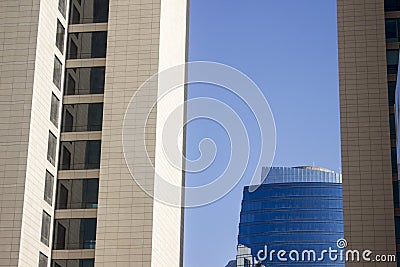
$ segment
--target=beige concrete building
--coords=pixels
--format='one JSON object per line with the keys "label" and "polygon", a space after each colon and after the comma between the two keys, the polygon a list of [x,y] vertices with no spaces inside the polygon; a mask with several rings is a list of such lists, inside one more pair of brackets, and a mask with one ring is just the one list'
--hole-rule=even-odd
{"label": "beige concrete building", "polygon": [[[396,147],[395,108],[395,95],[400,41],[399,37],[398,24],[400,17],[400,1],[394,0],[337,0],[338,22],[340,99],[343,188],[345,237],[348,243],[348,249],[370,249],[375,254],[395,254],[400,248],[396,243],[395,223],[400,225],[399,193]],[[393,262],[389,263],[375,262],[348,262],[346,266],[398,266]]]}
{"label": "beige concrete building", "polygon": [[[116,0],[2,0],[0,5],[0,134],[2,138],[0,150],[0,266],[66,267],[117,266],[182,266],[183,213],[181,208],[163,205],[142,191],[132,178],[124,158],[122,137],[124,114],[136,89],[152,75],[166,68],[187,62],[188,0],[142,0],[138,1]],[[183,184],[183,172],[174,170],[163,170],[165,158],[159,156],[161,131],[159,124],[170,111],[184,102],[186,95],[183,87],[174,94],[173,102],[160,104],[147,122],[146,142],[149,156],[158,172],[179,184]],[[155,173],[154,168],[144,167],[140,171],[152,186]],[[156,88],[144,101],[155,103],[160,92]],[[144,111],[140,108],[132,110],[142,116]],[[183,127],[184,112],[177,128]],[[180,78],[184,83],[185,75],[184,69]]]}

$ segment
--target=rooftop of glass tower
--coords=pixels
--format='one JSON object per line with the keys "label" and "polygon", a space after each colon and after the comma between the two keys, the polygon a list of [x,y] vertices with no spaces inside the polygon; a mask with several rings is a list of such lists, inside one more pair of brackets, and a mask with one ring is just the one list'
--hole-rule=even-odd
{"label": "rooftop of glass tower", "polygon": [[272,168],[264,167],[262,170],[262,184],[288,183],[299,183],[310,182],[333,183],[342,183],[342,175],[333,171],[323,168],[311,166],[300,166],[296,167],[270,167]]}

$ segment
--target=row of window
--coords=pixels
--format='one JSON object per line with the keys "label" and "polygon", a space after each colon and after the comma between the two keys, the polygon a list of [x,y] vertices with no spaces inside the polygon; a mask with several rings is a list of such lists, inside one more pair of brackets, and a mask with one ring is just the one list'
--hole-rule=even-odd
{"label": "row of window", "polygon": [[77,59],[100,58],[106,58],[107,36],[107,32],[103,31],[104,32],[98,31],[100,32],[88,32],[72,33],[68,34],[68,48],[67,59]]}
{"label": "row of window", "polygon": [[75,260],[53,260],[52,263],[51,267],[94,267],[94,259],[79,259]]}
{"label": "row of window", "polygon": [[[97,220],[93,218],[77,219],[54,220],[53,249],[59,250],[80,249],[95,249],[96,237],[96,228]],[[99,179],[63,179],[57,181],[56,198],[56,209],[84,209],[97,208]],[[59,170],[98,169],[100,165],[101,141],[97,140],[60,142],[59,163]],[[92,103],[90,104],[71,104],[63,105],[62,110],[61,132],[99,131],[102,129],[103,103]],[[84,68],[69,68],[65,70],[64,95],[103,94],[104,88],[105,67],[86,67]],[[66,59],[106,58],[107,32],[81,32],[68,34]],[[108,18],[109,0],[70,0],[69,24],[98,23],[107,22]],[[94,267],[94,259],[85,259],[73,260],[52,260],[51,267]],[[63,67],[61,62],[56,56],[54,65],[53,82],[60,89],[62,85],[62,71]],[[55,165],[57,139],[50,131],[49,140],[48,158]],[[64,48],[65,27],[58,21],[56,44],[61,53]],[[65,16],[65,0],[60,0],[59,7]],[[55,124],[58,120],[58,115],[52,111],[51,119]],[[54,98],[54,106],[58,108],[59,103]]]}
{"label": "row of window", "polygon": [[261,201],[263,200],[244,201],[242,205],[242,211],[256,210],[267,209],[296,208],[313,209],[311,208],[318,209],[324,209],[322,208],[331,209],[342,209],[342,199],[328,199],[314,198],[304,199],[300,198],[300,199],[293,198],[291,199],[272,199]]}
{"label": "row of window", "polygon": [[[47,246],[49,246],[49,242],[51,222],[51,216],[47,212],[43,210],[42,213],[41,234],[40,241]],[[51,207],[53,200],[53,193],[54,177],[47,169],[45,175],[44,195],[44,199]],[[57,140],[55,135],[49,130],[47,157],[48,161],[55,167],[56,156]],[[56,95],[52,92],[51,98],[50,115],[50,121],[55,125],[53,126],[58,127],[59,113],[59,108],[60,102]],[[64,48],[65,29],[59,19],[57,19],[56,42],[55,44],[58,50],[63,54]],[[53,74],[53,82],[58,89],[61,90],[61,83],[62,63],[55,54]],[[41,252],[39,252],[39,260],[38,267],[48,267],[48,256]],[[58,9],[64,18],[65,16],[66,5],[65,0],[58,0]]]}
{"label": "row of window", "polygon": [[60,147],[60,155],[59,170],[72,170],[95,169],[100,169],[101,140],[90,140],[88,141],[67,141],[61,142]]}
{"label": "row of window", "polygon": [[94,217],[89,219],[67,219],[55,220],[55,227],[54,234],[53,249],[58,250],[90,249],[94,249],[96,242],[96,227],[97,221]]}
{"label": "row of window", "polygon": [[259,243],[264,245],[274,243],[294,243],[302,245],[305,243],[312,244],[335,242],[334,245],[338,239],[343,236],[343,231],[339,231],[335,233],[333,232],[278,232],[271,234],[266,234],[260,233],[248,235],[244,235],[240,233],[238,239],[240,244],[255,244]]}
{"label": "row of window", "polygon": [[64,180],[58,180],[57,190],[57,194],[56,209],[84,209],[97,208],[98,203],[98,199],[99,179],[76,179]]}
{"label": "row of window", "polygon": [[[386,19],[385,22],[386,38],[386,42],[400,42],[400,19]],[[399,50],[386,50],[387,58],[387,74],[397,74],[398,70]],[[396,103],[395,98],[396,90],[396,86],[397,82],[388,82],[388,98],[389,106],[393,107]],[[385,0],[385,11],[400,11],[400,0]],[[395,208],[400,208],[399,185],[398,181],[393,181],[393,199]],[[397,151],[396,147],[391,147],[391,158],[392,174],[395,175],[398,173],[397,160]],[[394,114],[389,114],[390,132],[390,137],[391,141],[396,140],[396,120]],[[400,242],[400,218],[395,216],[396,243],[399,244]]]}
{"label": "row of window", "polygon": [[98,23],[103,23],[108,21],[109,5],[109,0],[86,0],[84,1],[77,0],[71,1],[70,16],[69,23],[72,24]]}
{"label": "row of window", "polygon": [[314,184],[312,183],[303,184],[299,183],[294,183],[289,185],[287,184],[279,185],[281,184],[265,184],[260,186],[257,190],[253,192],[249,192],[248,190],[244,190],[244,198],[255,199],[253,198],[262,199],[269,199],[272,197],[309,197],[322,196],[320,197],[332,196],[341,197],[342,192],[342,188],[341,184],[329,184],[328,186],[321,183]]}
{"label": "row of window", "polygon": [[300,210],[285,212],[259,212],[255,213],[251,212],[241,212],[240,221],[243,222],[271,221],[290,221],[294,220],[301,221],[343,221],[343,214],[341,210],[334,211],[330,210],[324,210],[314,211],[308,210],[304,210],[298,211]]}
{"label": "row of window", "polygon": [[[58,220],[55,224],[55,240],[54,247],[60,249],[67,248],[94,248],[95,243],[96,219],[72,219],[70,220]],[[97,208],[98,196],[98,179],[88,179],[86,180],[60,180],[57,187],[57,209],[74,208]],[[62,131],[93,131],[101,129],[103,104],[84,104],[82,105],[68,105],[63,107],[63,126]],[[105,31],[96,33],[81,33],[70,35],[68,40],[69,50],[67,57],[68,59],[105,57],[106,35]],[[67,70],[68,79],[66,83],[66,94],[102,93],[104,89],[104,68],[83,68],[78,70],[74,69]],[[105,22],[108,16],[108,0],[72,0],[71,17],[70,24]],[[83,147],[88,147],[85,157],[84,165],[89,168],[97,167],[100,161],[96,159],[100,156],[99,141],[92,142],[88,140]],[[94,267],[94,259],[82,259],[80,260],[54,260],[51,265],[55,267]],[[49,247],[51,217],[44,209],[42,215],[41,236],[40,241]],[[54,176],[46,169],[44,195],[44,200],[52,207]],[[57,137],[49,130],[47,159],[54,167],[56,160]],[[52,92],[50,116],[50,121],[58,128],[60,99]],[[63,66],[60,59],[55,55],[54,61],[53,82],[57,88],[61,90]],[[59,19],[57,19],[56,44],[57,49],[63,54],[64,50],[65,28]],[[66,155],[67,147],[77,155],[82,147],[76,144],[69,146],[65,143],[62,155]],[[40,251],[39,256],[39,267],[47,267],[48,257]],[[64,19],[66,14],[66,0],[59,0],[58,8]],[[74,157],[72,166],[76,166],[78,158]],[[63,156],[65,166],[68,160]],[[75,84],[76,79],[81,82]],[[92,157],[93,153],[99,155]]]}
{"label": "row of window", "polygon": [[70,132],[93,131],[99,131],[102,129],[103,111],[103,103],[95,103],[93,104],[84,104],[64,105],[63,109],[62,132]]}
{"label": "row of window", "polygon": [[[53,260],[51,264],[51,267],[94,267],[94,259],[74,259],[62,260],[56,259],[58,260]],[[39,267],[47,267],[48,265],[48,257],[40,251],[39,256]]]}
{"label": "row of window", "polygon": [[95,94],[104,94],[105,74],[105,67],[88,67],[86,68],[70,68],[66,69],[65,77],[64,95],[72,95]]}
{"label": "row of window", "polygon": [[343,221],[339,222],[307,222],[291,221],[293,222],[276,223],[276,222],[272,223],[268,223],[263,222],[259,223],[241,223],[239,227],[240,234],[243,235],[263,233],[268,232],[266,233],[272,234],[275,232],[303,232],[307,231],[312,232],[318,231],[331,232],[329,233],[336,232],[343,232]]}

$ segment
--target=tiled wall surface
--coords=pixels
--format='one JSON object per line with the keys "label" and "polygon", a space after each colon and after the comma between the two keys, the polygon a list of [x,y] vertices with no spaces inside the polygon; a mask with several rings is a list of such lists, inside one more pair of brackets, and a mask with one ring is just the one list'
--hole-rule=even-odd
{"label": "tiled wall surface", "polygon": [[[337,0],[338,14],[339,64],[341,127],[344,216],[345,236],[351,249],[368,249],[377,254],[395,254],[396,248],[394,222],[394,217],[389,127],[388,89],[387,87],[384,1],[378,0]],[[346,266],[396,266],[396,263],[354,263],[348,262]]]}
{"label": "tiled wall surface", "polygon": [[[171,208],[154,202],[134,181],[126,165],[123,153],[122,134],[123,118],[130,99],[141,84],[161,69],[184,62],[186,58],[186,0],[174,0],[161,3],[161,0],[146,0],[138,1],[110,0],[105,90],[104,95],[104,108],[98,215],[96,250],[96,266],[181,266],[181,226],[182,220],[180,208]],[[156,138],[158,131],[155,124],[160,115],[155,112],[151,114],[147,129],[146,139],[150,158],[158,164]],[[145,167],[139,173],[151,183],[154,183],[154,169]],[[150,91],[143,101],[155,103],[159,91]],[[184,101],[184,91],[182,87],[175,100],[178,104]],[[181,182],[182,172],[172,172],[173,178]],[[172,103],[169,107],[157,107],[165,112],[170,112],[176,103]],[[146,160],[139,153],[135,161]],[[148,112],[138,108],[135,112]],[[183,125],[175,125],[179,128]]]}
{"label": "tiled wall surface", "polygon": [[53,208],[44,201],[44,186],[46,169],[55,175],[55,167],[47,161],[47,150],[49,130],[55,135],[59,135],[58,128],[49,121],[52,92],[61,100],[61,93],[53,83],[53,68],[55,54],[63,60],[61,52],[55,47],[57,18],[62,16],[58,12],[58,1],[44,0],[22,1],[6,0],[0,2],[0,135],[2,139],[0,150],[0,194],[1,198],[0,233],[0,266],[38,266],[39,251],[49,257],[51,248],[40,242],[42,214],[43,210],[53,217]]}

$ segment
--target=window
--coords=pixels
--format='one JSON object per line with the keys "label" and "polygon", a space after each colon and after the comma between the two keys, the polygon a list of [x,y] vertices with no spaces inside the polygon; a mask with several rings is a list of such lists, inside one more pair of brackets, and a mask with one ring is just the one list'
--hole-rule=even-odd
{"label": "window", "polygon": [[395,95],[396,91],[396,82],[388,82],[388,91],[389,105],[391,106],[395,105],[396,93]]}
{"label": "window", "polygon": [[89,219],[61,219],[55,221],[55,228],[53,249],[59,250],[88,249],[94,249],[96,241],[96,230],[97,220],[93,218]]}
{"label": "window", "polygon": [[62,54],[64,50],[64,43],[65,29],[64,27],[58,19],[57,22],[57,28],[56,41],[56,45],[58,49],[59,49]]}
{"label": "window", "polygon": [[57,191],[57,198],[56,209],[80,209],[97,208],[98,200],[99,179],[79,179],[63,180],[58,180]]}
{"label": "window", "polygon": [[103,109],[103,103],[96,103],[94,104],[82,104],[68,105],[64,105],[63,110],[63,125],[62,132],[68,132],[95,131],[99,131],[102,129]]}
{"label": "window", "polygon": [[73,8],[71,8],[70,21],[71,24],[100,23],[108,22],[109,4],[109,0],[83,0],[81,4],[72,1]]}
{"label": "window", "polygon": [[63,16],[65,19],[66,13],[66,0],[59,0],[58,4],[58,8],[60,12]]}
{"label": "window", "polygon": [[104,93],[105,75],[105,67],[93,67],[91,68],[82,68],[66,69],[66,77],[65,94],[68,95],[97,94],[101,94]]}
{"label": "window", "polygon": [[399,38],[399,29],[398,20],[396,19],[386,19],[385,22],[386,42],[397,42]]}
{"label": "window", "polygon": [[394,181],[393,184],[393,191],[394,203],[394,207],[396,208],[400,208],[400,204],[399,187],[399,183],[398,181]]}
{"label": "window", "polygon": [[60,165],[60,170],[71,170],[94,169],[98,169],[100,166],[101,140],[91,140],[89,141],[81,141],[65,142],[61,142],[61,146],[60,148],[61,152]]}
{"label": "window", "polygon": [[386,57],[387,55],[387,70],[388,74],[397,74],[398,65],[399,55],[399,50],[395,49],[397,50],[387,50]]}
{"label": "window", "polygon": [[44,195],[44,200],[51,206],[52,206],[53,188],[54,181],[54,177],[50,172],[46,170],[45,184]]}
{"label": "window", "polygon": [[68,52],[67,59],[76,59],[97,58],[106,58],[107,36],[107,32],[84,32],[82,33],[72,33],[68,35]]}
{"label": "window", "polygon": [[80,13],[75,4],[73,4],[71,10],[71,15],[70,24],[79,24],[81,20],[80,17]]}
{"label": "window", "polygon": [[39,256],[39,263],[38,267],[47,267],[48,259],[48,257],[42,253],[40,251]]}
{"label": "window", "polygon": [[392,169],[392,173],[397,173],[397,152],[396,147],[392,148],[391,149],[391,155]]}
{"label": "window", "polygon": [[70,259],[68,260],[53,260],[52,265],[52,267],[90,267],[94,267],[94,259]]}
{"label": "window", "polygon": [[63,132],[71,132],[73,131],[74,119],[73,115],[71,113],[68,109],[64,108],[63,117]]}
{"label": "window", "polygon": [[57,127],[58,127],[59,105],[60,102],[58,98],[53,93],[52,96],[51,104],[50,121]]}
{"label": "window", "polygon": [[385,11],[400,11],[400,1],[398,0],[386,0],[384,1],[385,5]]}
{"label": "window", "polygon": [[53,80],[54,84],[56,85],[58,89],[61,89],[61,84],[62,68],[62,64],[58,58],[56,56],[54,62]]}
{"label": "window", "polygon": [[396,140],[396,121],[395,114],[391,114],[389,115],[390,131],[390,137],[392,140]]}
{"label": "window", "polygon": [[50,215],[43,211],[42,218],[41,236],[41,242],[48,246],[49,244],[50,229],[51,219]]}
{"label": "window", "polygon": [[57,144],[57,139],[54,134],[49,131],[48,148],[47,158],[50,163],[54,166],[55,166],[55,160]]}
{"label": "window", "polygon": [[396,232],[395,230],[396,239],[396,243],[399,244],[400,242],[400,217],[397,217],[396,215],[395,220],[395,226]]}

